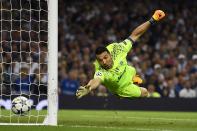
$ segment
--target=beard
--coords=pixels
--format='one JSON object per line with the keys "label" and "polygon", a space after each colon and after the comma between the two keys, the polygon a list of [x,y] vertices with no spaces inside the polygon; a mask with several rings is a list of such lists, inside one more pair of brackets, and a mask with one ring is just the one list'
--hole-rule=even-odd
{"label": "beard", "polygon": [[108,65],[104,65],[103,68],[106,69],[106,70],[111,68],[112,67]]}
{"label": "beard", "polygon": [[111,63],[107,65],[103,65],[103,68],[107,70],[112,68],[113,63]]}

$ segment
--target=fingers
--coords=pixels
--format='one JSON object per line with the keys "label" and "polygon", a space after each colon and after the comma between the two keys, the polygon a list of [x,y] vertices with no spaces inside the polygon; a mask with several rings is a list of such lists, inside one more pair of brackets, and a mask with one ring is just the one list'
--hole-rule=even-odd
{"label": "fingers", "polygon": [[84,87],[80,87],[76,92],[76,95],[82,94],[81,93],[85,88]]}
{"label": "fingers", "polygon": [[76,97],[79,99],[85,95],[86,95],[90,92],[90,88],[89,90],[90,86],[86,85],[87,86],[80,86],[78,90],[76,92]]}
{"label": "fingers", "polygon": [[77,99],[80,99],[84,94],[84,90],[87,89],[83,86],[80,86],[78,90],[76,91],[76,95]]}
{"label": "fingers", "polygon": [[77,90],[76,95],[77,99],[80,99],[82,96],[82,92],[79,90]]}
{"label": "fingers", "polygon": [[133,83],[142,84],[143,82],[143,80],[137,75],[133,77]]}
{"label": "fingers", "polygon": [[158,21],[164,18],[165,17],[165,13],[161,10],[156,10],[153,16],[154,20]]}
{"label": "fingers", "polygon": [[83,98],[81,97],[84,95],[79,95],[81,96],[77,96],[77,99]]}
{"label": "fingers", "polygon": [[86,88],[84,86],[80,86],[78,90],[82,90]]}

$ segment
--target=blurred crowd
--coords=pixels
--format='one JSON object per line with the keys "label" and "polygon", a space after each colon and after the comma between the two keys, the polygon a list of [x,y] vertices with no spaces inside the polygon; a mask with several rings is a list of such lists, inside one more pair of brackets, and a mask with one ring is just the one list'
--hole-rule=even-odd
{"label": "blurred crowd", "polygon": [[[144,82],[142,86],[147,88],[150,93],[150,97],[164,97],[175,98],[179,97],[188,98],[193,98],[197,97],[197,33],[197,16],[195,15],[197,11],[197,1],[178,0],[162,1],[152,0],[154,1],[142,0],[133,1],[127,0],[113,0],[101,1],[97,0],[91,1],[87,0],[79,1],[67,1],[59,0],[59,27],[58,25],[59,33],[58,37],[59,41],[59,63],[58,72],[60,92],[61,93],[69,95],[74,95],[77,88],[81,85],[85,85],[93,77],[94,71],[93,62],[95,57],[94,52],[97,47],[101,45],[105,46],[115,41],[119,42],[127,38],[135,27],[148,20],[157,8],[166,11],[166,19],[155,25],[148,31],[134,44],[132,49],[128,55],[128,63],[136,68],[137,74],[142,77]],[[90,94],[92,95],[106,97],[110,95],[104,86],[99,86],[98,90]]]}
{"label": "blurred crowd", "polygon": [[[143,82],[142,86],[148,89],[150,93],[150,97],[164,97],[175,98],[179,97],[188,98],[193,98],[197,97],[197,17],[197,1],[177,0],[162,1],[152,0],[139,0],[135,1],[127,0],[108,0],[104,1],[96,0],[70,1],[58,0],[58,38],[59,42],[58,59],[59,60],[58,71],[59,93],[73,96],[80,85],[86,85],[89,80],[94,76],[94,67],[92,63],[95,59],[94,52],[97,47],[102,45],[106,46],[113,42],[120,42],[127,38],[131,33],[133,29],[150,18],[156,9],[163,9],[166,13],[166,18],[161,22],[153,26],[134,44],[132,49],[129,53],[127,58],[130,65],[136,67],[137,74],[143,78]],[[47,4],[45,0],[38,1],[20,0],[13,1],[11,6],[10,1],[2,0],[0,10],[1,8],[0,19],[1,17],[0,35],[1,39],[0,50],[0,71],[1,93],[8,95],[12,93],[37,94],[41,93],[46,94],[47,88],[47,30],[47,18]],[[101,97],[107,97],[111,95],[102,84],[97,90],[91,93],[91,95]],[[32,9],[31,12],[27,10]]]}
{"label": "blurred crowd", "polygon": [[47,18],[48,14],[46,1],[41,1],[17,0],[13,1],[1,0],[1,5],[0,7],[1,11],[0,15],[1,21],[0,31],[1,29],[0,36],[1,41],[0,46],[0,74],[1,72],[0,79],[0,95],[21,94],[25,94],[27,95],[32,94],[36,95],[45,94],[46,96],[47,90],[47,44],[48,38],[47,34],[48,28],[48,22]]}

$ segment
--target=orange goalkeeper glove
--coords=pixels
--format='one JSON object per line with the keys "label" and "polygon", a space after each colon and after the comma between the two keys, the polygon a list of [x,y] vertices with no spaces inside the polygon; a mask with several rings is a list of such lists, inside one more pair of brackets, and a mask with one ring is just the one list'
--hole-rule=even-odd
{"label": "orange goalkeeper glove", "polygon": [[148,21],[152,24],[154,24],[159,21],[165,17],[165,13],[161,10],[156,10],[153,15],[151,19]]}
{"label": "orange goalkeeper glove", "polygon": [[156,21],[158,21],[164,18],[165,17],[165,13],[161,10],[156,10],[153,16],[151,17]]}
{"label": "orange goalkeeper glove", "polygon": [[137,75],[136,74],[133,78],[133,83],[140,84],[144,83],[143,82],[143,80]]}

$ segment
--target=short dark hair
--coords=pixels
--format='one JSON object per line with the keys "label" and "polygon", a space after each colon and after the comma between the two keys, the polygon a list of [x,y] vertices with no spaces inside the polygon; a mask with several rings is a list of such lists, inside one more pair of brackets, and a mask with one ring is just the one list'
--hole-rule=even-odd
{"label": "short dark hair", "polygon": [[102,46],[98,47],[97,46],[95,53],[97,55],[98,55],[106,51],[109,53],[108,49],[106,47]]}

